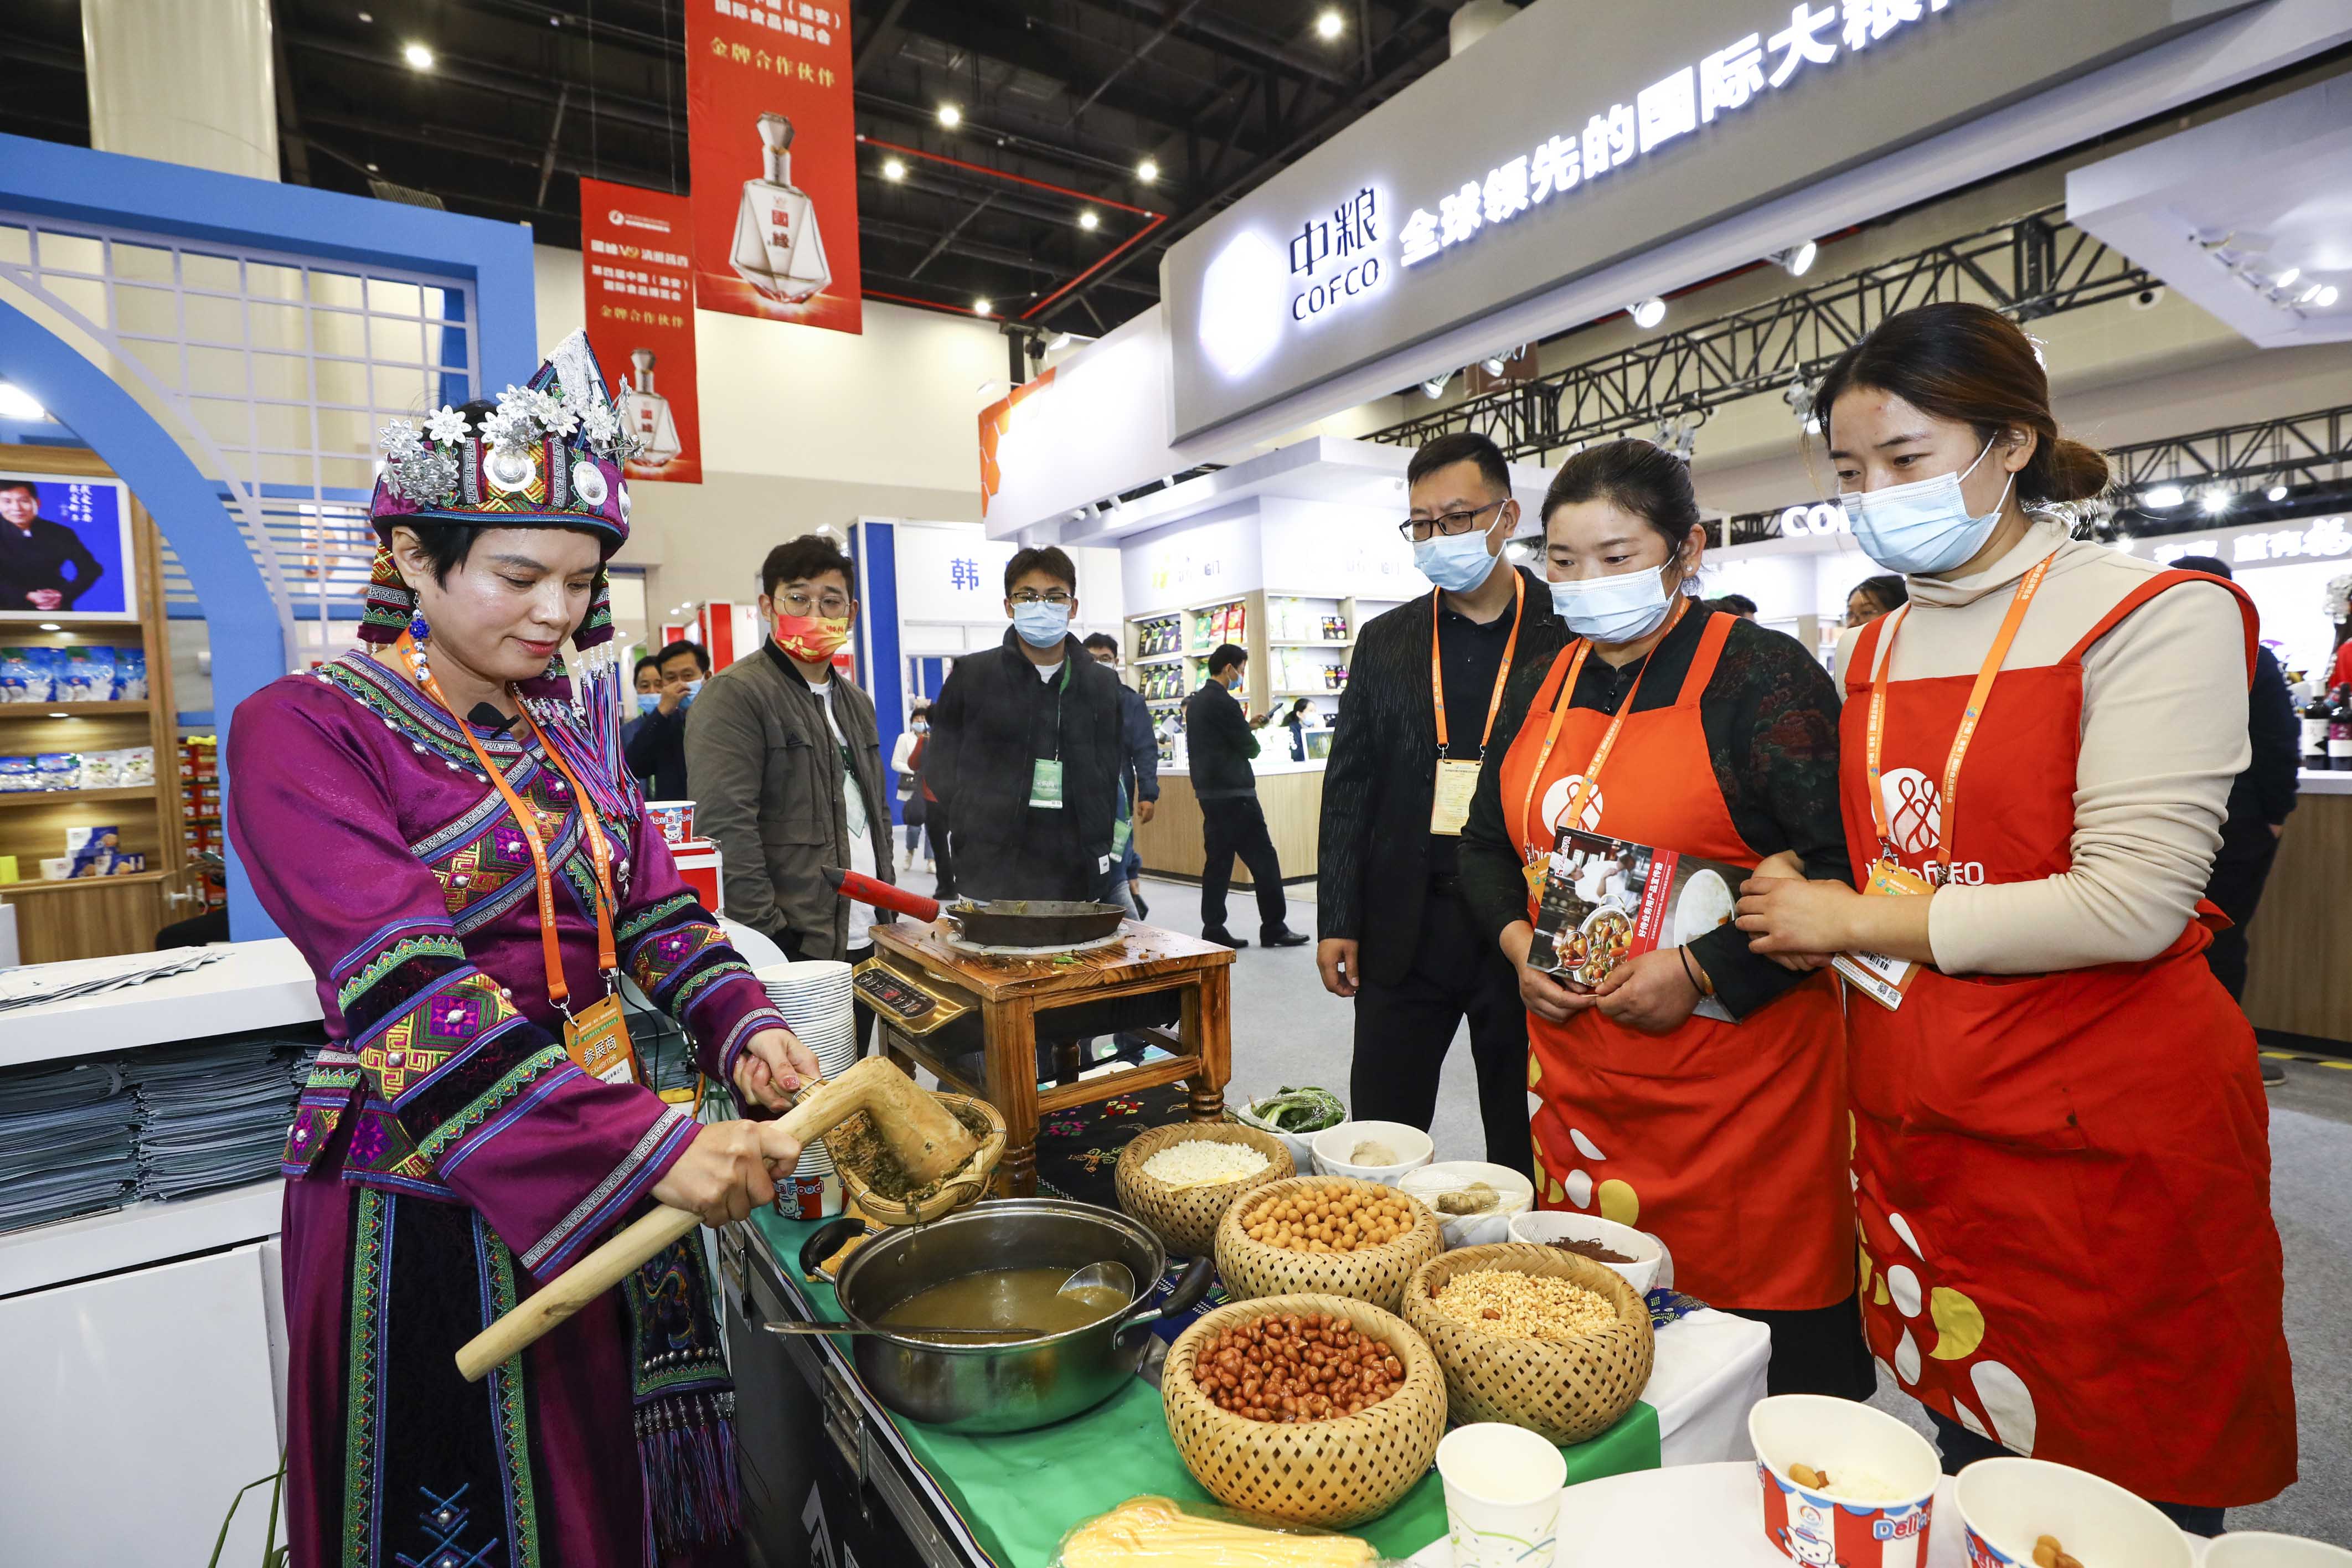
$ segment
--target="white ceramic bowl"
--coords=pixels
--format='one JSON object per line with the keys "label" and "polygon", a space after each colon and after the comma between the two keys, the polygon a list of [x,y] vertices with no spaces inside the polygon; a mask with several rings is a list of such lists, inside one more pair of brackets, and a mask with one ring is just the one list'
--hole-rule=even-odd
{"label": "white ceramic bowl", "polygon": [[1508,1240],[1545,1245],[1562,1239],[1593,1240],[1634,1261],[1624,1265],[1604,1264],[1620,1274],[1641,1294],[1652,1289],[1665,1253],[1662,1244],[1649,1234],[1601,1217],[1568,1211],[1549,1210],[1516,1214],[1508,1224]]}
{"label": "white ceramic bowl", "polygon": [[2352,1551],[2306,1539],[2267,1532],[2231,1532],[2211,1541],[2203,1556],[2204,1568],[2352,1568]]}
{"label": "white ceramic bowl", "polygon": [[[1939,1455],[1927,1440],[1897,1418],[1859,1403],[1820,1395],[1770,1395],[1752,1406],[1748,1419],[1749,1440],[1757,1455],[1764,1533],[1775,1550],[1802,1564],[1838,1563],[1848,1568],[1905,1568],[1925,1561],[1934,1496],[1941,1476]],[[1886,1489],[1875,1496],[1852,1498],[1839,1478],[1859,1472],[1878,1479]],[[1827,1474],[1828,1488],[1801,1486],[1790,1472],[1797,1463]]]}
{"label": "white ceramic bowl", "polygon": [[[1407,1173],[1396,1184],[1401,1191],[1420,1200],[1436,1215],[1448,1249],[1507,1241],[1512,1218],[1533,1208],[1535,1191],[1528,1178],[1507,1167],[1483,1162],[1461,1161],[1433,1163]],[[1437,1196],[1484,1181],[1501,1195],[1495,1208],[1476,1215],[1449,1215],[1437,1208]]]}
{"label": "white ceramic bowl", "polygon": [[2034,1543],[2043,1533],[2055,1536],[2068,1553],[2087,1564],[2126,1563],[2134,1568],[2193,1568],[2195,1559],[2186,1536],[2156,1508],[2107,1480],[2069,1467],[2015,1456],[1980,1460],[1963,1468],[1955,1485],[1955,1499],[1965,1531],[1969,1563],[1990,1565],[2032,1564]]}
{"label": "white ceramic bowl", "polygon": [[[1313,1164],[1316,1173],[1370,1181],[1394,1187],[1405,1173],[1433,1163],[1434,1144],[1427,1132],[1405,1124],[1381,1121],[1347,1121],[1313,1136],[1311,1146]],[[1378,1166],[1357,1165],[1349,1159],[1359,1144],[1368,1142],[1383,1143],[1399,1157],[1397,1163]]]}
{"label": "white ceramic bowl", "polygon": [[1244,1102],[1234,1107],[1234,1118],[1242,1124],[1265,1132],[1283,1142],[1291,1154],[1295,1169],[1301,1174],[1312,1173],[1314,1170],[1312,1142],[1316,1134],[1309,1132],[1286,1132],[1254,1116]]}

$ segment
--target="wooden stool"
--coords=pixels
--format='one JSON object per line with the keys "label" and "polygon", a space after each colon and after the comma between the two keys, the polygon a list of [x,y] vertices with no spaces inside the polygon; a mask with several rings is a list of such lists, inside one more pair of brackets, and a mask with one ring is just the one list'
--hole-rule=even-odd
{"label": "wooden stool", "polygon": [[[1036,1192],[1035,1149],[1041,1116],[1147,1088],[1189,1079],[1192,1120],[1215,1121],[1223,1113],[1223,1090],[1231,1073],[1230,977],[1232,949],[1128,920],[1117,942],[1077,954],[1013,957],[967,952],[943,939],[932,925],[901,920],[871,927],[877,962],[952,1008],[977,1010],[981,1017],[982,1081],[972,1081],[968,1062],[960,1069],[928,1034],[913,1032],[887,1012],[877,1013],[883,1049],[902,1069],[921,1067],[938,1077],[942,1088],[984,1099],[1004,1115],[1009,1139],[995,1176],[998,1195],[1030,1196]],[[1086,1003],[1169,992],[1181,993],[1181,1022],[1174,1035],[1157,1029],[1137,1030],[1171,1053],[1171,1058],[1039,1090],[1037,1015]]]}

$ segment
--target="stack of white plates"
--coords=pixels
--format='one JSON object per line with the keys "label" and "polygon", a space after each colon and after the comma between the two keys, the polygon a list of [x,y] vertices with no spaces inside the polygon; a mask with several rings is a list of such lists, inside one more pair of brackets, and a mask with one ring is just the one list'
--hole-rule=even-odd
{"label": "stack of white plates", "polygon": [[[816,1058],[821,1075],[828,1080],[837,1078],[856,1062],[858,1053],[850,964],[836,961],[803,961],[763,967],[753,971],[790,1027]],[[823,1212],[829,1215],[841,1211],[840,1187],[829,1152],[821,1140],[810,1142],[795,1170],[795,1176],[821,1180],[824,1187]]]}

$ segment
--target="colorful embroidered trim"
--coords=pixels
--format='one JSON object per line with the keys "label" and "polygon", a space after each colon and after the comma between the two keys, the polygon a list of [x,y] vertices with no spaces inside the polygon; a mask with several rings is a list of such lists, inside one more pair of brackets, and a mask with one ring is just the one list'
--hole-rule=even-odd
{"label": "colorful embroidered trim", "polygon": [[[541,1559],[535,1493],[530,1454],[524,1357],[520,1352],[488,1373],[500,1456],[506,1508],[513,1545],[509,1568],[538,1568]],[[483,1321],[487,1324],[513,1309],[518,1300],[513,1253],[477,1212],[473,1216],[482,1282]]]}
{"label": "colorful embroidered trim", "polygon": [[383,1409],[380,1392],[391,1262],[388,1237],[394,1197],[365,1188],[357,1196],[346,1369],[346,1453],[342,1518],[343,1556],[346,1568],[375,1568],[379,1527],[377,1455],[381,1454]]}

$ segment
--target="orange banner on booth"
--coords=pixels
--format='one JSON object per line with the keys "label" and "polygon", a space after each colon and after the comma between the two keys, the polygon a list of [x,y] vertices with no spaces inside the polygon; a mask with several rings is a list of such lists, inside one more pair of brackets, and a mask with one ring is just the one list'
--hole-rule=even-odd
{"label": "orange banner on booth", "polygon": [[1014,408],[1027,397],[1051,384],[1056,367],[1050,367],[1030,381],[1013,390],[1007,396],[983,409],[979,416],[979,434],[982,513],[985,518],[992,497],[1003,488],[1002,458],[1003,437],[1010,432]]}
{"label": "orange banner on booth", "polygon": [[695,348],[695,289],[688,198],[584,177],[580,181],[586,331],[604,374],[614,381],[622,417],[636,431],[646,447],[625,470],[629,479],[698,483],[702,478]]}
{"label": "orange banner on booth", "polygon": [[688,102],[697,301],[700,308],[853,332],[862,331],[852,58],[847,0],[687,0]]}

